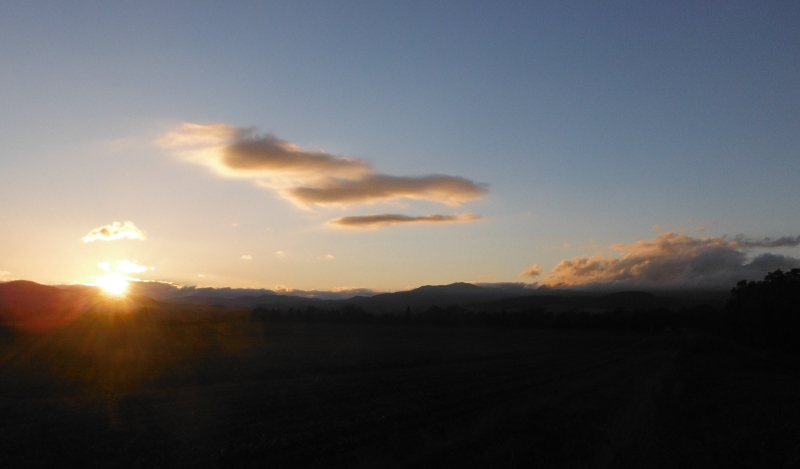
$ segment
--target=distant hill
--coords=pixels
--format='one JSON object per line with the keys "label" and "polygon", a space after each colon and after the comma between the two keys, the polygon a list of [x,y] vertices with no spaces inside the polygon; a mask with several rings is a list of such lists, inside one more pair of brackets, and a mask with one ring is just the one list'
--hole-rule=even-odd
{"label": "distant hill", "polygon": [[663,308],[674,310],[685,308],[691,308],[702,304],[706,304],[721,309],[730,295],[727,291],[689,292],[671,292],[657,295],[649,292],[639,291],[629,291],[598,295],[584,292],[563,291],[556,294],[551,290],[546,294],[539,294],[503,299],[495,301],[470,305],[471,309],[491,311],[523,311],[540,308],[553,312],[558,312],[574,310],[590,311],[606,311],[621,308],[633,311]]}
{"label": "distant hill", "polygon": [[534,290],[498,288],[459,282],[447,285],[426,285],[407,291],[378,294],[370,297],[356,296],[345,299],[325,299],[276,294],[272,292],[260,295],[234,296],[235,291],[223,290],[218,296],[215,289],[199,289],[183,296],[174,296],[162,300],[173,304],[214,306],[261,307],[286,310],[312,307],[325,310],[338,309],[347,306],[355,306],[374,313],[398,313],[410,308],[415,311],[436,306],[445,307],[456,305],[478,311],[522,311],[539,308],[554,312],[575,310],[590,311],[604,311],[622,308],[629,310],[664,308],[675,310],[685,307],[691,308],[700,304],[708,304],[719,308],[723,307],[729,293],[725,291],[702,292],[694,291],[658,294],[642,291],[627,291],[611,293],[603,293],[572,290]]}
{"label": "distant hill", "polygon": [[28,281],[19,280],[0,283],[0,323],[16,330],[40,332],[60,327],[75,320],[85,313],[93,310],[100,311],[113,311],[123,313],[138,312],[144,307],[154,307],[159,304],[149,297],[133,294],[118,298],[109,297],[101,292],[97,287],[81,285],[49,286]]}
{"label": "distant hill", "polygon": [[85,289],[66,289],[38,284],[30,281],[20,280],[0,283],[0,320],[4,323],[23,330],[41,331],[60,326],[75,319],[91,305],[93,298],[96,294],[91,294]]}
{"label": "distant hill", "polygon": [[346,300],[340,300],[339,303],[345,303],[357,305],[369,311],[376,311],[387,312],[405,310],[408,306],[413,309],[426,308],[433,306],[463,305],[481,302],[487,302],[517,296],[518,292],[496,288],[478,286],[468,283],[459,282],[447,285],[435,286],[428,285],[407,291],[380,294],[370,297],[356,297]]}
{"label": "distant hill", "polygon": [[210,294],[203,294],[201,295],[191,295],[164,300],[166,302],[183,305],[227,306],[233,306],[251,308],[258,306],[281,309],[296,308],[306,308],[310,306],[321,308],[328,308],[331,306],[326,306],[334,301],[286,295],[267,294],[256,296],[221,297]]}
{"label": "distant hill", "polygon": [[393,312],[405,310],[409,306],[413,308],[429,307],[433,305],[446,306],[455,304],[460,305],[478,302],[483,302],[516,296],[517,292],[495,288],[482,287],[467,283],[454,283],[449,285],[433,286],[424,286],[408,291],[378,294],[370,297],[356,296],[345,299],[321,299],[272,293],[255,296],[250,295],[244,296],[217,295],[213,289],[206,289],[183,296],[176,296],[163,300],[177,304],[196,304],[221,306],[262,307],[279,309],[316,307],[322,309],[334,309],[349,305],[354,305],[373,312]]}
{"label": "distant hill", "polygon": [[322,310],[331,310],[354,306],[372,313],[400,313],[409,308],[414,312],[420,312],[433,306],[446,307],[456,305],[473,311],[508,312],[542,309],[552,312],[575,311],[598,312],[623,308],[630,311],[663,308],[674,310],[707,304],[721,309],[729,296],[729,292],[671,292],[661,295],[642,291],[626,291],[607,294],[562,290],[539,290],[511,289],[475,285],[462,282],[437,286],[427,285],[407,291],[379,294],[370,297],[356,296],[346,299],[325,299],[277,294],[271,291],[238,289],[190,288],[181,289],[171,284],[148,283],[134,284],[129,294],[117,300],[104,295],[95,287],[78,285],[62,286],[47,286],[28,281],[0,282],[0,322],[18,329],[36,331],[52,329],[71,321],[90,309],[135,312],[147,307],[163,317],[192,317],[191,307],[200,307],[203,315],[213,312],[218,307],[232,307],[250,309],[257,307],[281,310],[315,308]]}

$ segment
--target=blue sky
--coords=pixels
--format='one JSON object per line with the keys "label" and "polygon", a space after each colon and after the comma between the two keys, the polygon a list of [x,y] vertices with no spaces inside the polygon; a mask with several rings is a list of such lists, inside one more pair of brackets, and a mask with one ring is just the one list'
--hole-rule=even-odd
{"label": "blue sky", "polygon": [[[799,235],[797,197],[800,181],[800,4],[789,2],[523,2],[241,2],[49,2],[3,2],[0,11],[0,195],[0,271],[3,279],[24,278],[49,283],[90,282],[104,271],[96,264],[126,259],[151,268],[137,277],[193,285],[317,289],[359,287],[386,290],[459,281],[540,282],[565,259],[621,258],[633,252],[610,247],[633,244],[671,232],[697,239],[743,236],[751,240]],[[489,193],[454,206],[438,200],[403,197],[345,205],[299,207],[273,188],[260,187],[251,177],[224,177],[155,143],[186,123],[252,128],[309,152],[366,161],[376,174],[418,178],[437,173],[488,185]],[[481,219],[449,223],[401,223],[361,229],[332,228],[329,220],[377,214],[415,216],[472,214]],[[130,220],[146,234],[146,240],[80,241],[93,228]],[[771,251],[791,264],[800,251],[790,242]],[[728,245],[746,256],[746,264],[767,248]],[[519,272],[539,264],[542,276],[520,279]]]}

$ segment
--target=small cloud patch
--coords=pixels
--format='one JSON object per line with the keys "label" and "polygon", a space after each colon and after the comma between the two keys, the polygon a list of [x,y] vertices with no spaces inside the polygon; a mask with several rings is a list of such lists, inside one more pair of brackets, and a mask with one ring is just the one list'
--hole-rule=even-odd
{"label": "small cloud patch", "polygon": [[116,222],[91,230],[82,240],[86,243],[96,241],[110,241],[122,239],[129,239],[146,240],[146,233],[136,227],[132,221],[125,221],[124,223]]}
{"label": "small cloud patch", "polygon": [[102,262],[98,263],[98,267],[107,272],[114,271],[122,272],[127,274],[144,272],[148,270],[153,270],[155,268],[143,266],[128,260],[117,260],[114,264],[107,262]]}
{"label": "small cloud patch", "polygon": [[518,276],[521,277],[528,277],[533,278],[538,277],[541,273],[541,268],[538,264],[534,264],[534,265],[527,269],[521,272]]}

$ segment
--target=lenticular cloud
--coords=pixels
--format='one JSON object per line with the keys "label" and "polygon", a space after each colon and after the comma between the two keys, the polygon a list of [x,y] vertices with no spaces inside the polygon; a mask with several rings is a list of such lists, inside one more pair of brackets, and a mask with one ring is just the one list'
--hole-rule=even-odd
{"label": "lenticular cloud", "polygon": [[243,129],[223,124],[206,125],[186,123],[159,139],[157,143],[185,160],[207,166],[223,176],[245,178],[255,181],[259,186],[277,191],[284,198],[302,207],[359,204],[391,201],[405,198],[431,201],[456,206],[468,201],[481,198],[488,193],[488,186],[462,177],[436,174],[416,177],[400,177],[376,173],[367,161],[306,149],[268,134],[259,134],[253,129]]}
{"label": "lenticular cloud", "polygon": [[481,217],[468,213],[463,214],[445,215],[436,214],[425,216],[418,216],[414,217],[398,214],[382,214],[359,216],[351,216],[338,218],[330,221],[330,224],[341,227],[360,228],[374,228],[389,225],[394,225],[404,223],[455,223],[479,220]]}

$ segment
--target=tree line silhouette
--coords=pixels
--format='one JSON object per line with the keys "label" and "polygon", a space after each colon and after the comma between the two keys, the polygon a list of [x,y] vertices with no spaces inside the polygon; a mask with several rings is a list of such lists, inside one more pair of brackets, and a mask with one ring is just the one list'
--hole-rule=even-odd
{"label": "tree line silhouette", "polygon": [[800,268],[785,273],[779,270],[767,274],[762,281],[740,281],[731,292],[731,297],[723,310],[705,304],[676,310],[666,308],[640,309],[619,308],[604,312],[570,311],[555,313],[542,308],[532,308],[526,311],[478,312],[456,305],[447,307],[431,306],[424,310],[412,312],[410,306],[401,314],[379,314],[368,312],[355,305],[347,305],[339,309],[327,310],[312,307],[286,310],[257,307],[251,312],[251,320],[263,324],[289,322],[343,324],[393,324],[472,327],[537,328],[585,330],[652,331],[700,331],[729,336],[735,339],[758,347],[796,351],[800,349]]}
{"label": "tree line silhouette", "polygon": [[740,341],[764,348],[773,348],[796,351],[800,351],[800,269],[795,268],[786,273],[779,270],[767,274],[763,281],[740,281],[731,292],[732,296],[727,303],[723,325],[724,331]]}

